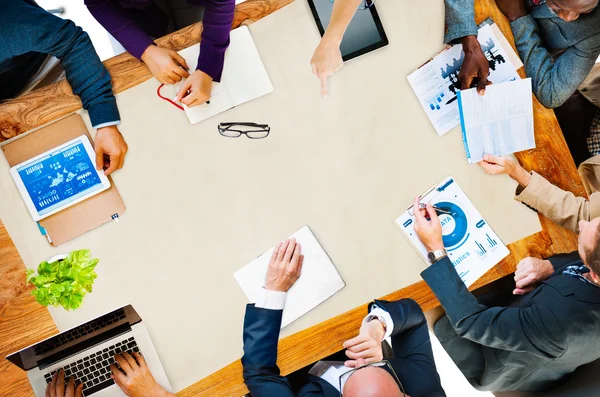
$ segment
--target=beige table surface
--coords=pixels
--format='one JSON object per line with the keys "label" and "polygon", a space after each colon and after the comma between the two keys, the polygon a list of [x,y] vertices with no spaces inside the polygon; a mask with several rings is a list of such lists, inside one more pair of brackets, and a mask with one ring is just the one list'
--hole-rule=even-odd
{"label": "beige table surface", "polygon": [[[121,127],[130,148],[124,169],[113,176],[128,209],[118,224],[110,223],[59,247],[50,247],[39,233],[11,179],[5,159],[0,160],[0,195],[9,205],[0,205],[0,215],[26,265],[31,267],[57,253],[88,247],[100,261],[94,291],[79,310],[71,313],[51,308],[52,317],[61,331],[120,305],[131,303],[138,310],[150,332],[174,389],[178,391],[241,357],[243,313],[247,302],[232,273],[305,224],[310,226],[348,285],[342,291],[285,329],[281,336],[289,335],[378,297],[416,282],[425,265],[393,222],[414,197],[450,173],[506,244],[541,230],[537,215],[512,199],[515,185],[506,177],[488,177],[479,167],[467,164],[459,129],[438,138],[410,88],[406,76],[441,48],[443,29],[443,0],[432,1],[426,8],[419,2],[380,0],[376,3],[391,45],[348,63],[331,81],[329,99],[321,99],[318,80],[311,74],[309,61],[319,36],[307,3],[299,0],[249,27],[275,89],[273,93],[193,126],[181,111],[155,96],[157,83],[154,79],[117,95],[123,121]],[[221,121],[252,121],[270,124],[272,134],[265,140],[230,139],[219,136],[216,126]]]}

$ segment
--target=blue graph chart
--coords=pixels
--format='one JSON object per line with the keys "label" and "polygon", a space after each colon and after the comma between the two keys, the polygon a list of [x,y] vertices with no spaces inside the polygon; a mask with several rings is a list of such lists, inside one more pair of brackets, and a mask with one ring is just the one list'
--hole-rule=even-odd
{"label": "blue graph chart", "polygon": [[481,257],[485,256],[487,254],[488,250],[493,250],[498,244],[495,239],[491,237],[486,232],[486,240],[483,242],[487,245],[485,246],[481,243],[479,241],[475,241],[475,243],[478,249],[477,254]]}
{"label": "blue graph chart", "polygon": [[452,221],[454,222],[454,228],[448,233],[443,235],[443,242],[445,247],[450,251],[458,248],[468,239],[468,223],[466,215],[460,206],[454,203],[445,201],[435,203],[435,207],[448,211],[450,214],[439,216],[443,227],[445,222]]}
{"label": "blue graph chart", "polygon": [[19,168],[18,172],[36,209],[41,216],[80,197],[102,187],[102,183],[88,154],[82,143],[78,142],[49,154],[33,163]]}
{"label": "blue graph chart", "polygon": [[440,94],[439,94],[434,98],[430,101],[429,106],[431,109],[432,110],[439,110],[441,109],[440,104],[445,95],[444,94],[442,91]]}

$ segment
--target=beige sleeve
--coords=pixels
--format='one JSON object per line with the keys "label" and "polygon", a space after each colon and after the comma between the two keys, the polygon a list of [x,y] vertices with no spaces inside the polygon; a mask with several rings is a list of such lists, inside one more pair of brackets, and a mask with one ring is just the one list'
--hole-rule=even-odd
{"label": "beige sleeve", "polygon": [[521,191],[517,190],[516,200],[521,202],[536,210],[554,222],[563,227],[578,233],[578,224],[579,220],[590,220],[600,215],[600,194],[596,193],[592,194],[589,201],[582,197],[576,197],[573,193],[561,189],[548,181],[537,173],[533,172],[531,181],[527,187]]}

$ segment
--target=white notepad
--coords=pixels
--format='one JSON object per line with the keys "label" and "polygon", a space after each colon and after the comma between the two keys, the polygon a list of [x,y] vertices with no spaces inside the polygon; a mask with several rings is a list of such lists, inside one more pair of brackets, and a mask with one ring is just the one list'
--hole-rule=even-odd
{"label": "white notepad", "polygon": [[[239,105],[267,94],[273,91],[273,87],[255,45],[247,26],[242,26],[230,32],[230,44],[225,54],[224,67],[220,83],[213,82],[210,103],[189,108],[183,104],[186,114],[191,124],[194,124]],[[185,59],[190,71],[196,70],[197,62],[200,49],[200,43],[178,52]],[[176,85],[178,90],[183,83],[183,81]]]}
{"label": "white notepad", "polygon": [[[308,226],[304,226],[290,237],[294,237],[301,245],[301,251],[304,256],[303,268],[301,276],[288,292],[282,318],[282,328],[291,323],[317,306],[342,289],[345,285],[334,265],[313,234]],[[269,261],[275,246],[233,274],[234,277],[248,298],[250,302],[254,302],[264,293],[263,289]]]}
{"label": "white notepad", "polygon": [[489,85],[484,95],[479,95],[475,88],[459,91],[458,98],[463,141],[468,161],[472,164],[482,160],[485,153],[497,156],[509,154],[529,149],[535,148],[532,93],[532,87],[531,78]]}

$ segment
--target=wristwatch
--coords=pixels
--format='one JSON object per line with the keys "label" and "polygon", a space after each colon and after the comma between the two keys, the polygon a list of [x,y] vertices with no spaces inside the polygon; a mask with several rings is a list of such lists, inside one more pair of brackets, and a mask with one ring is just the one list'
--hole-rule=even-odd
{"label": "wristwatch", "polygon": [[369,314],[366,320],[367,324],[368,323],[374,320],[378,320],[382,325],[384,329],[384,336],[387,332],[387,325],[385,320],[383,317],[376,315]]}
{"label": "wristwatch", "polygon": [[445,249],[440,249],[442,250],[437,250],[431,251],[428,253],[427,257],[430,263],[432,264],[438,261],[444,257],[448,255]]}

